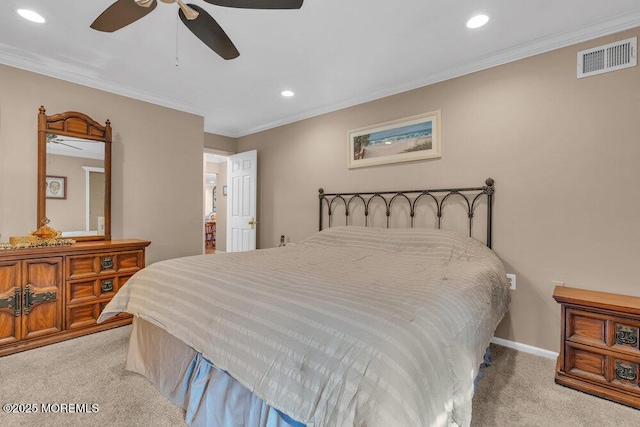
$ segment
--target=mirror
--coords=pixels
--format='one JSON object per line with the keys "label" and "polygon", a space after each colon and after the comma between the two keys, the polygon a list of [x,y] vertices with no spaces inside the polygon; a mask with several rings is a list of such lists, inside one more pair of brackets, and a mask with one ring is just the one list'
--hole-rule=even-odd
{"label": "mirror", "polygon": [[111,129],[109,120],[104,127],[83,113],[69,112],[47,116],[44,107],[40,107],[38,120],[38,227],[42,226],[42,221],[45,217],[49,219],[53,228],[62,231],[62,236],[81,241],[88,240],[110,240],[111,136]]}

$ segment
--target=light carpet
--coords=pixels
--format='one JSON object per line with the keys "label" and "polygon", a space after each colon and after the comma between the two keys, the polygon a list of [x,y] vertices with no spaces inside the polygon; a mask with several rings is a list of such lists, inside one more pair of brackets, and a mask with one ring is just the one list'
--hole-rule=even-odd
{"label": "light carpet", "polygon": [[[0,404],[12,403],[33,405],[39,409],[38,413],[18,414],[0,412],[0,426],[158,426],[184,426],[184,411],[164,398],[147,379],[123,369],[130,326],[107,331],[0,358]],[[498,346],[492,346],[494,365],[486,370],[486,375],[479,383],[473,406],[472,427],[530,426],[640,426],[640,411],[556,385],[553,381],[555,361]],[[61,409],[56,413],[41,413],[42,404],[51,404],[50,410],[59,409],[64,404],[97,405],[98,411],[94,413],[63,413]]]}

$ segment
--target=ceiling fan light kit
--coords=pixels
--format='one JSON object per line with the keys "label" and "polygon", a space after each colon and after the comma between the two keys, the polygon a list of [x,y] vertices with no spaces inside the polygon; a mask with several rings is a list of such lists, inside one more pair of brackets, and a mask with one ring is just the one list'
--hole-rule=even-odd
{"label": "ceiling fan light kit", "polygon": [[[214,18],[203,9],[195,4],[186,4],[181,0],[158,0],[164,3],[178,3],[179,9],[179,16],[184,25],[205,44],[225,60],[233,59],[239,56],[239,52],[228,36]],[[157,0],[118,0],[98,16],[90,27],[98,31],[107,32],[114,32],[142,18],[152,12],[157,7]],[[251,9],[301,9],[304,0],[202,0],[207,3],[218,6]]]}

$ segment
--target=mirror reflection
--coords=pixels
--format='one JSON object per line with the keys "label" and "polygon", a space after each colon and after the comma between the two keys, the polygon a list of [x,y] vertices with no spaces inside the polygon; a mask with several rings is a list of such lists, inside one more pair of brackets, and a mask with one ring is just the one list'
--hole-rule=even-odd
{"label": "mirror reflection", "polygon": [[46,215],[57,230],[61,230],[64,237],[83,236],[99,236],[105,234],[105,143],[51,133],[46,133],[46,176],[45,183],[46,205]]}

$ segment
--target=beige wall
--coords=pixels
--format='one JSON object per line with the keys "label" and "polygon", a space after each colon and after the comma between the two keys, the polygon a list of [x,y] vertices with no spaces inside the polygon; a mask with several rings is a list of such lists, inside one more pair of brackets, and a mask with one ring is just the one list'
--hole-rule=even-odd
{"label": "beige wall", "polygon": [[203,235],[202,230],[203,134],[204,118],[13,68],[0,65],[0,241],[7,241],[11,235],[22,235],[36,227],[37,135],[37,117],[39,105],[45,105],[48,115],[73,110],[83,112],[101,123],[110,118],[113,127],[112,232],[114,238],[139,238],[153,241],[147,252],[147,263],[168,258],[202,253]]}
{"label": "beige wall", "polygon": [[[559,307],[552,298],[551,280],[563,281],[569,286],[640,295],[635,269],[640,248],[640,202],[637,186],[640,181],[640,147],[637,124],[640,113],[640,67],[576,80],[576,51],[633,36],[640,36],[639,29],[556,51],[238,139],[238,152],[259,149],[259,244],[262,248],[276,246],[281,233],[296,242],[317,230],[317,188],[324,187],[327,191],[380,190],[480,185],[488,176],[496,180],[494,248],[510,272],[517,274],[517,289],[513,294],[510,312],[499,327],[496,336],[556,351],[559,347]],[[435,110],[442,110],[442,159],[351,170],[346,165],[347,130]]]}
{"label": "beige wall", "polygon": [[237,153],[237,139],[229,137],[208,133],[204,133],[204,147],[206,148],[224,152],[234,154],[232,153]]}

